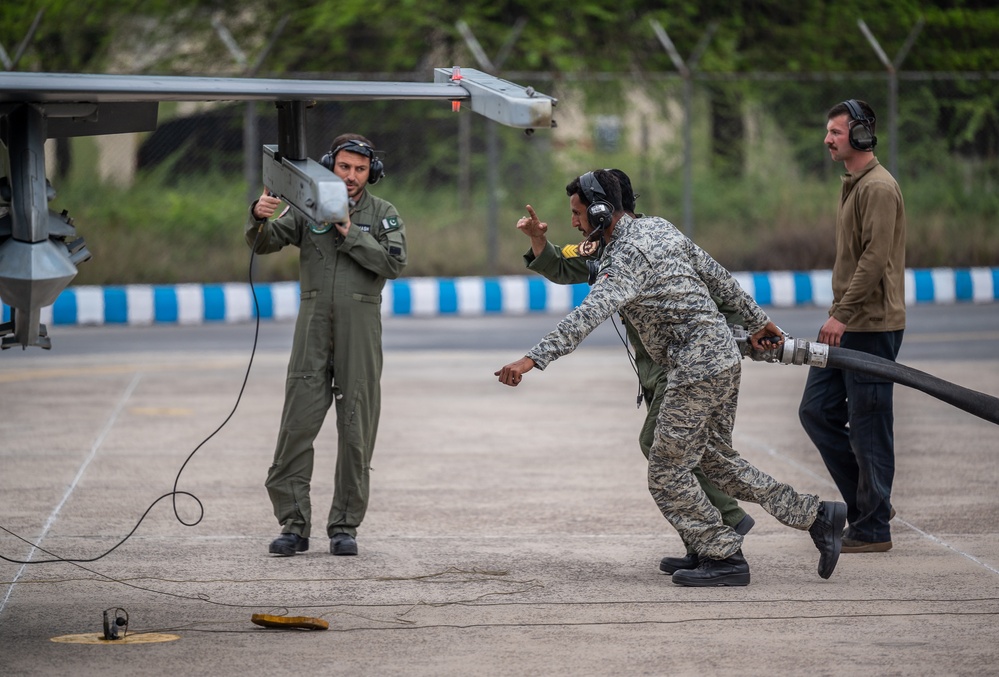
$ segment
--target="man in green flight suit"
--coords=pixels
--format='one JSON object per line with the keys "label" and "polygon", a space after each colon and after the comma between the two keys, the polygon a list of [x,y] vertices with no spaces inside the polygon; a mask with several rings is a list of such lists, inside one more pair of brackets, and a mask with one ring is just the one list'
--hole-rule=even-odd
{"label": "man in green flight suit", "polygon": [[315,440],[331,405],[335,404],[338,442],[333,498],[326,525],[332,555],[357,555],[356,531],[366,512],[369,495],[369,470],[380,416],[380,379],[383,363],[381,336],[381,295],[386,279],[397,279],[407,262],[405,227],[393,204],[370,194],[365,188],[384,176],[384,168],[370,141],[357,133],[338,136],[320,162],[345,182],[351,207],[345,224],[314,224],[289,208],[270,221],[281,201],[266,190],[251,206],[245,232],[245,240],[259,255],[275,252],[290,244],[299,247],[301,299],[287,374],[285,399],[273,462],[265,483],[282,534],[271,543],[268,552],[285,557],[308,550],[312,522],[310,492]]}
{"label": "man in green flight suit", "polygon": [[[560,249],[546,239],[547,223],[540,223],[532,207],[527,206],[530,215],[519,220],[516,227],[531,239],[531,249],[523,255],[528,268],[556,284],[573,284],[589,281],[588,263],[596,252],[596,243],[585,242],[578,245],[566,245]],[[651,359],[632,325],[622,317],[628,339],[634,351],[634,361],[640,384],[642,396],[647,406],[647,416],[640,433],[639,443],[643,454],[647,459],[653,443],[657,416],[664,397],[667,383],[665,371]],[[715,487],[697,466],[693,472],[708,499],[721,513],[723,523],[742,535],[747,534],[755,524],[755,520],[741,508],[736,500]],[[699,563],[698,555],[689,543],[685,543],[687,554],[682,557],[662,557],[659,569],[668,575],[682,569],[695,569]],[[610,169],[621,183],[623,208],[631,216],[635,216],[635,196],[629,176],[620,169]],[[720,310],[731,324],[743,324],[743,318],[733,309],[721,305]]]}

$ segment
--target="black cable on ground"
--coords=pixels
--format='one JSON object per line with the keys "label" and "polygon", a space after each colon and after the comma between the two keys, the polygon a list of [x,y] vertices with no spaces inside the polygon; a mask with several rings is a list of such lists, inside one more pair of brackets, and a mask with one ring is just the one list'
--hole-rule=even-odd
{"label": "black cable on ground", "polygon": [[[255,249],[262,231],[258,230],[251,252],[248,270],[248,280],[255,309],[255,324],[254,337],[249,360],[240,389],[232,409],[220,425],[191,451],[176,474],[171,492],[161,495],[150,504],[127,535],[105,552],[92,558],[64,558],[53,554],[53,559],[37,560],[21,560],[10,558],[0,554],[0,560],[15,564],[40,564],[64,562],[69,563],[88,563],[97,561],[105,557],[123,544],[136,532],[143,521],[155,505],[165,498],[171,498],[173,511],[178,522],[185,526],[192,527],[200,523],[204,516],[204,505],[193,493],[177,490],[180,476],[194,455],[228,423],[237,410],[246,387],[257,347],[260,327],[260,308],[252,277]],[[191,522],[185,521],[179,514],[176,501],[178,496],[187,496],[194,500],[199,509],[199,517]],[[0,525],[0,530],[28,543],[29,541]],[[32,544],[34,548],[49,553],[36,544]]]}

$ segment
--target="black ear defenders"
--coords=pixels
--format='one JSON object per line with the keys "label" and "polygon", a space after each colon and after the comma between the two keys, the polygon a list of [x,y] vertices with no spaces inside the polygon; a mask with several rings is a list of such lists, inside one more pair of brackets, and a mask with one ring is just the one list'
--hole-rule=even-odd
{"label": "black ear defenders", "polygon": [[384,164],[380,158],[376,157],[374,148],[363,142],[358,140],[348,140],[334,148],[323,156],[320,161],[321,165],[332,172],[336,155],[341,151],[348,151],[362,155],[370,159],[370,167],[369,176],[367,182],[370,184],[375,184],[385,176]]}
{"label": "black ear defenders", "polygon": [[586,199],[589,203],[586,212],[589,225],[593,228],[594,232],[601,231],[610,225],[614,210],[599,182],[592,171],[580,176],[580,186]]}
{"label": "black ear defenders", "polygon": [[859,151],[872,151],[877,143],[877,138],[874,134],[872,126],[876,118],[867,116],[854,98],[843,102],[848,109],[851,120],[849,124],[849,133],[848,138],[851,147]]}

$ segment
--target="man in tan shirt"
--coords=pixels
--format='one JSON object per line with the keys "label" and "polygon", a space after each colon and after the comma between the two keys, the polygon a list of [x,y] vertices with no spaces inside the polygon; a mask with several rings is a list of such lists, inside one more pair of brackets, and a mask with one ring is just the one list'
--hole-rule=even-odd
{"label": "man in tan shirt", "polygon": [[[836,257],[832,275],[833,303],[818,336],[818,341],[895,360],[902,341],[905,324],[904,268],[906,222],[903,198],[897,182],[875,157],[875,114],[866,102],[852,99],[835,105],[829,112],[825,142],[833,160],[844,163],[845,170],[836,221]],[[842,553],[883,552],[892,548],[889,524],[892,515],[891,494],[895,466],[893,432],[893,383],[877,377],[836,369],[811,367],[799,409],[800,421],[821,455],[848,506],[848,527],[843,539]]]}

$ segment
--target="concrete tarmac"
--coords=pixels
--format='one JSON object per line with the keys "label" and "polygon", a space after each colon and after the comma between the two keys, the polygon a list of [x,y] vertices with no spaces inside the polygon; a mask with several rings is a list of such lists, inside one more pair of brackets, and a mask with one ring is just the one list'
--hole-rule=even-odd
{"label": "concrete tarmac", "polygon": [[[743,545],[753,573],[749,587],[696,589],[677,586],[657,569],[661,556],[682,554],[682,543],[651,501],[637,438],[646,411],[635,406],[636,380],[620,347],[583,347],[512,389],[497,384],[492,372],[523,353],[519,350],[386,351],[382,420],[373,466],[371,505],[358,537],[359,557],[332,557],[321,525],[331,496],[336,431],[331,417],[320,436],[311,498],[320,523],[307,553],[284,559],[266,554],[278,530],[262,483],[274,449],[288,351],[264,347],[256,356],[238,407],[229,420],[246,370],[247,351],[191,348],[78,355],[29,352],[0,366],[0,555],[13,560],[97,558],[127,535],[153,500],[176,489],[195,495],[177,497],[175,514],[169,498],[156,504],[128,540],[99,561],[24,565],[0,560],[0,675],[246,675],[291,674],[412,675],[650,675],[761,674],[982,675],[999,671],[999,428],[915,390],[897,386],[894,548],[888,553],[843,555],[831,579],[816,575],[817,552],[807,533],[784,527],[755,504],[744,505],[758,523]],[[743,387],[735,435],[736,448],[753,463],[799,490],[836,500],[836,489],[796,419],[806,368],[744,362]],[[999,395],[999,360],[917,360],[909,365],[982,392]],[[250,623],[254,613],[317,617],[330,622],[327,631],[265,629]],[[129,615],[127,641],[98,642],[105,608]]]}

